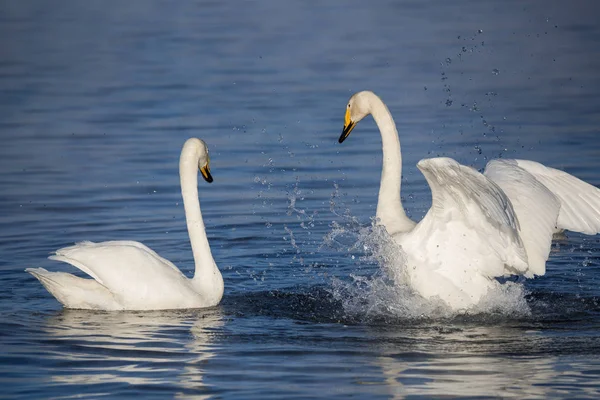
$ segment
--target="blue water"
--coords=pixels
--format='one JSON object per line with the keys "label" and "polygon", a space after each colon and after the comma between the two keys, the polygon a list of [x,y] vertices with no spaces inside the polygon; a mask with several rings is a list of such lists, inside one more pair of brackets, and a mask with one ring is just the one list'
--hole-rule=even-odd
{"label": "blue water", "polygon": [[[375,90],[388,105],[398,125],[404,154],[403,200],[410,216],[419,220],[430,206],[430,192],[415,164],[422,158],[443,155],[480,169],[495,156],[531,159],[567,171],[600,187],[600,27],[596,2],[526,1],[371,1],[291,2],[261,0],[240,2],[86,1],[4,2],[0,14],[0,283],[0,398],[138,397],[143,398],[396,398],[409,397],[597,398],[600,391],[600,237],[571,234],[553,246],[546,277],[508,283],[506,295],[494,298],[485,310],[467,315],[448,315],[387,284],[377,257],[371,253],[382,144],[372,119],[362,121],[343,145],[337,143],[348,98],[357,90]],[[67,312],[24,268],[31,267],[74,272],[72,267],[46,259],[53,250],[80,240],[140,240],[191,275],[193,263],[180,198],[177,165],[181,145],[190,136],[202,137],[210,146],[214,184],[200,183],[199,192],[210,243],[226,284],[223,302],[213,309],[140,313]]]}

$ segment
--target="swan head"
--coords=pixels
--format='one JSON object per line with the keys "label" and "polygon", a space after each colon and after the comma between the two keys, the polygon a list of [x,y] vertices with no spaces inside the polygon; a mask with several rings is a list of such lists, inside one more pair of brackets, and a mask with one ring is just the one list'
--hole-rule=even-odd
{"label": "swan head", "polygon": [[369,91],[362,91],[357,93],[356,93],[349,99],[346,110],[344,121],[343,131],[339,139],[339,143],[341,143],[347,138],[358,122],[360,122],[363,118],[371,113],[371,100],[375,95]]}
{"label": "swan head", "polygon": [[198,138],[199,143],[198,154],[198,168],[202,176],[206,182],[211,183],[214,181],[210,172],[210,159],[208,151],[208,147],[204,141]]}
{"label": "swan head", "polygon": [[[197,167],[204,179],[210,183],[214,181],[210,172],[210,161],[208,147],[204,141],[198,138],[190,138],[185,143],[182,150],[180,161],[180,168],[182,169],[191,167],[192,163],[197,163]],[[185,167],[185,165],[189,165],[189,167]]]}

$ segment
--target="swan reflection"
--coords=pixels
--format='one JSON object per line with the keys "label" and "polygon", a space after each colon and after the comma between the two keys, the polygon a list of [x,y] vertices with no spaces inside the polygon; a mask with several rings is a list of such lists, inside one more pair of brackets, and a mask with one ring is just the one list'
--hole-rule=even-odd
{"label": "swan reflection", "polygon": [[59,344],[60,354],[56,354],[56,359],[60,361],[62,367],[54,368],[51,380],[57,383],[96,385],[104,393],[108,390],[122,389],[124,385],[144,385],[147,391],[149,386],[167,385],[173,392],[182,394],[187,398],[198,394],[200,399],[210,390],[204,381],[206,361],[213,357],[218,350],[216,343],[221,327],[225,324],[219,308],[201,310],[109,313],[72,310],[65,310],[49,319],[44,329],[50,341]]}
{"label": "swan reflection", "polygon": [[[388,394],[393,398],[403,398],[407,396],[416,395],[434,398],[443,396],[510,397],[530,397],[543,398],[555,392],[555,388],[549,387],[547,382],[562,382],[567,386],[572,382],[572,371],[565,359],[548,354],[548,339],[535,330],[524,331],[522,327],[490,326],[464,326],[460,327],[405,330],[393,332],[378,332],[382,345],[376,364],[381,369]],[[596,392],[590,388],[589,396]],[[575,358],[573,370],[577,370]],[[518,356],[529,353],[528,357]]]}

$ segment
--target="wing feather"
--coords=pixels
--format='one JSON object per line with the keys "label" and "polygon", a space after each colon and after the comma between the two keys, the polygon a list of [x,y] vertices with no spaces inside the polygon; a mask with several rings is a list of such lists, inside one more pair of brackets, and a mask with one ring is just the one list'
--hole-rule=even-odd
{"label": "wing feather", "polygon": [[498,185],[510,200],[519,221],[519,233],[527,253],[529,268],[522,273],[528,277],[545,274],[545,265],[550,252],[552,237],[555,231],[560,208],[560,201],[551,191],[531,174],[517,164],[516,160],[503,160],[492,160],[487,164],[484,174]]}
{"label": "wing feather", "polygon": [[515,160],[517,165],[531,174],[554,194],[559,201],[561,205],[556,227],[560,230],[567,230],[589,234],[595,234],[600,233],[600,189],[581,180],[563,171],[548,167],[536,162],[525,160]]}
{"label": "wing feather", "polygon": [[66,262],[80,269],[120,298],[144,298],[151,295],[153,291],[160,290],[171,285],[181,285],[183,274],[176,266],[141,243],[133,241],[110,241],[97,243],[86,241],[57,250],[55,255],[48,257],[51,259]]}
{"label": "wing feather", "polygon": [[[420,224],[439,229],[450,224],[461,227],[460,231],[465,238],[475,235],[471,245],[478,248],[465,249],[465,259],[474,271],[488,277],[494,277],[509,274],[522,273],[527,270],[527,255],[518,232],[518,220],[515,215],[511,202],[500,188],[492,181],[472,168],[460,164],[449,158],[434,158],[419,161],[418,167],[423,173],[431,188],[432,194],[432,208]],[[446,255],[455,255],[458,259],[460,252],[448,249]],[[460,242],[456,242],[453,246],[460,247]],[[448,237],[449,241],[458,239]],[[454,269],[460,267],[455,264]]]}

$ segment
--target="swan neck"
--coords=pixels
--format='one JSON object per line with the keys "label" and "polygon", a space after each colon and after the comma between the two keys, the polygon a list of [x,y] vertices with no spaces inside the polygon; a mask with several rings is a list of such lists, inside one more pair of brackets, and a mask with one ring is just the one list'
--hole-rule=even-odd
{"label": "swan neck", "polygon": [[375,99],[371,103],[372,108],[371,113],[380,131],[382,140],[383,160],[381,179],[378,200],[377,213],[377,217],[386,228],[390,234],[411,230],[415,223],[407,217],[401,201],[401,191],[402,161],[400,141],[394,120],[386,105],[375,95]]}
{"label": "swan neck", "polygon": [[187,226],[195,264],[195,271],[194,278],[200,278],[211,273],[216,268],[207,237],[201,212],[197,186],[198,182],[198,158],[190,151],[183,149],[180,161],[180,181]]}

